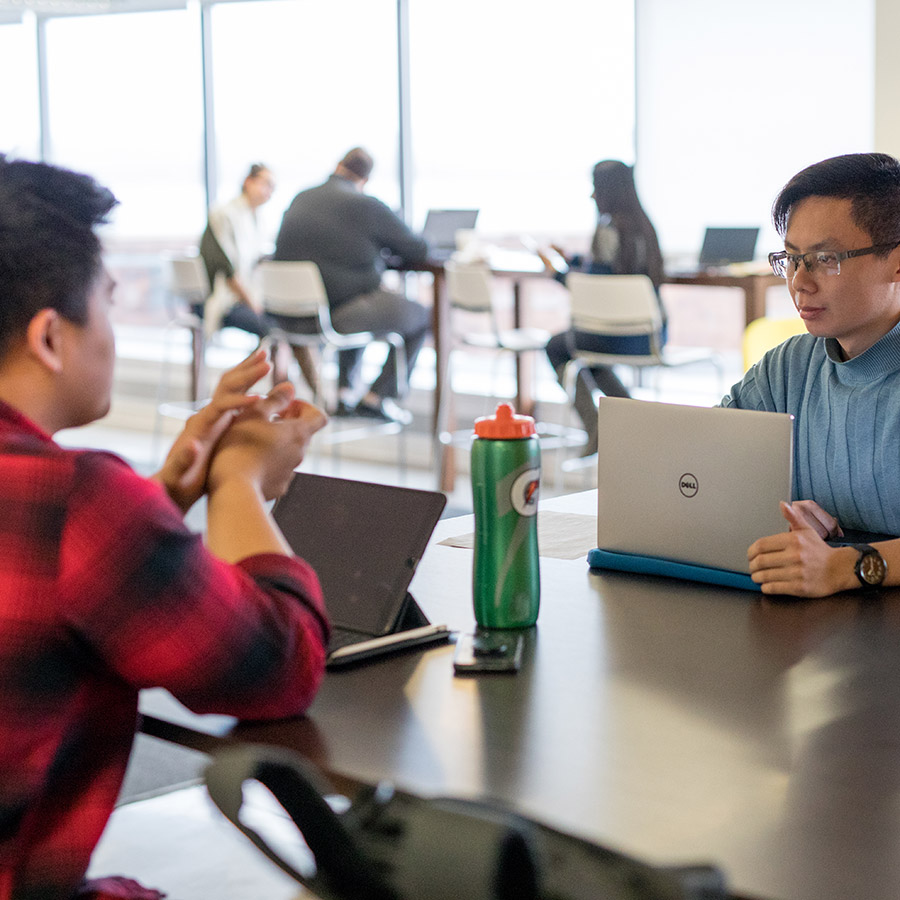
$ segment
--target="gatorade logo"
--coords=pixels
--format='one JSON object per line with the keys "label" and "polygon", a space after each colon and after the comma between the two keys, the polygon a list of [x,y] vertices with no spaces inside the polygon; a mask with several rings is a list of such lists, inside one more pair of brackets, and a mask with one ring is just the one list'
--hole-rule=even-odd
{"label": "gatorade logo", "polygon": [[536,516],[539,490],[540,469],[534,468],[521,473],[515,480],[512,485],[510,494],[511,504],[518,514],[522,516]]}
{"label": "gatorade logo", "polygon": [[688,498],[694,497],[698,492],[698,482],[695,476],[690,473],[685,473],[680,476],[679,481],[679,489],[682,495]]}

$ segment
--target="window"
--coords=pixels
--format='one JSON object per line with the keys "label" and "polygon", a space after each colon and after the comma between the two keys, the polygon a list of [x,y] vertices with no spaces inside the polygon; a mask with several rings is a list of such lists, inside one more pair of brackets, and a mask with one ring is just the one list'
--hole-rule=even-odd
{"label": "window", "polygon": [[251,163],[263,162],[272,168],[278,187],[271,201],[259,210],[265,233],[274,236],[285,208],[299,190],[318,184],[326,178],[346,151],[361,144],[373,155],[376,163],[368,190],[392,207],[399,206],[398,147],[399,124],[397,72],[396,0],[348,0],[342,3],[324,3],[319,0],[263,0],[221,4],[212,8],[213,60],[220,201],[236,194]]}
{"label": "window", "polygon": [[6,25],[0,18],[0,83],[6,86],[15,85],[15,90],[5,89],[0,92],[0,151],[16,157],[35,159],[39,154],[39,114],[35,41],[35,28],[33,22],[29,16],[24,23],[13,21]]}
{"label": "window", "polygon": [[205,223],[206,202],[203,181],[203,116],[198,16],[184,10],[51,19],[47,23],[47,52],[51,158],[54,163],[90,173],[112,189],[122,203],[115,213],[112,234],[118,238],[151,238],[183,236],[196,241]]}
{"label": "window", "polygon": [[429,0],[410,0],[412,131],[414,166],[414,222],[420,226],[429,207],[479,207],[479,229],[491,233],[591,231],[595,218],[590,179],[592,164],[607,157],[634,162],[634,13],[632,0],[560,0],[550,5],[534,0],[457,0],[452,4],[437,4]]}

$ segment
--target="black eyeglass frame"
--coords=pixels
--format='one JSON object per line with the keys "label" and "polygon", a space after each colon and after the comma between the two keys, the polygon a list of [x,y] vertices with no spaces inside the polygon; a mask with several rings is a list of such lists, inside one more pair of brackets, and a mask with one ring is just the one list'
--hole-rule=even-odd
{"label": "black eyeglass frame", "polygon": [[825,255],[835,258],[838,268],[832,274],[840,275],[840,263],[845,259],[862,256],[894,249],[900,245],[900,240],[890,243],[884,243],[856,250],[842,251],[813,251],[803,254],[792,254],[785,251],[772,252],[767,257],[774,274],[787,279],[787,261],[791,261],[795,269],[799,268],[799,263],[802,261],[808,273],[812,273],[813,269],[823,260],[816,258]]}

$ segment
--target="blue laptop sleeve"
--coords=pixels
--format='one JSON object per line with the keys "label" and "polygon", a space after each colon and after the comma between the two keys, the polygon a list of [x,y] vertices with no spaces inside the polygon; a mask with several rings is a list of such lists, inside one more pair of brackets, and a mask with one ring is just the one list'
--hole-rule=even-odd
{"label": "blue laptop sleeve", "polygon": [[749,574],[691,564],[676,562],[659,558],[611,551],[595,548],[588,552],[587,561],[592,568],[605,569],[670,577],[760,592],[762,587],[753,581]]}

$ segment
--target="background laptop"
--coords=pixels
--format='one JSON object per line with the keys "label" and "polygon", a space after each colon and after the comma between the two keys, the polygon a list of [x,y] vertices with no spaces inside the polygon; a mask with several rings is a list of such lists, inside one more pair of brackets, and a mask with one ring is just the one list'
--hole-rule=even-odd
{"label": "background laptop", "polygon": [[432,209],[428,211],[422,233],[429,246],[429,259],[437,261],[447,261],[456,250],[456,232],[460,229],[474,229],[477,219],[479,210],[442,210]]}
{"label": "background laptop", "polygon": [[293,550],[315,569],[323,589],[326,607],[334,629],[328,649],[328,666],[332,668],[412,646],[446,640],[450,632],[445,625],[431,625],[407,590],[447,499],[442,493],[396,487],[296,472],[287,493],[274,504],[273,515]]}
{"label": "background laptop", "polygon": [[643,562],[643,568],[632,565],[627,568],[759,589],[750,579],[746,551],[757,538],[787,530],[778,502],[791,500],[793,418],[788,414],[689,406],[626,399],[601,397],[599,403],[598,504],[598,551],[589,556],[590,564],[616,568],[617,555]]}
{"label": "background laptop", "polygon": [[759,227],[710,227],[706,229],[698,263],[701,268],[726,266],[733,263],[748,262],[754,259],[759,231]]}

